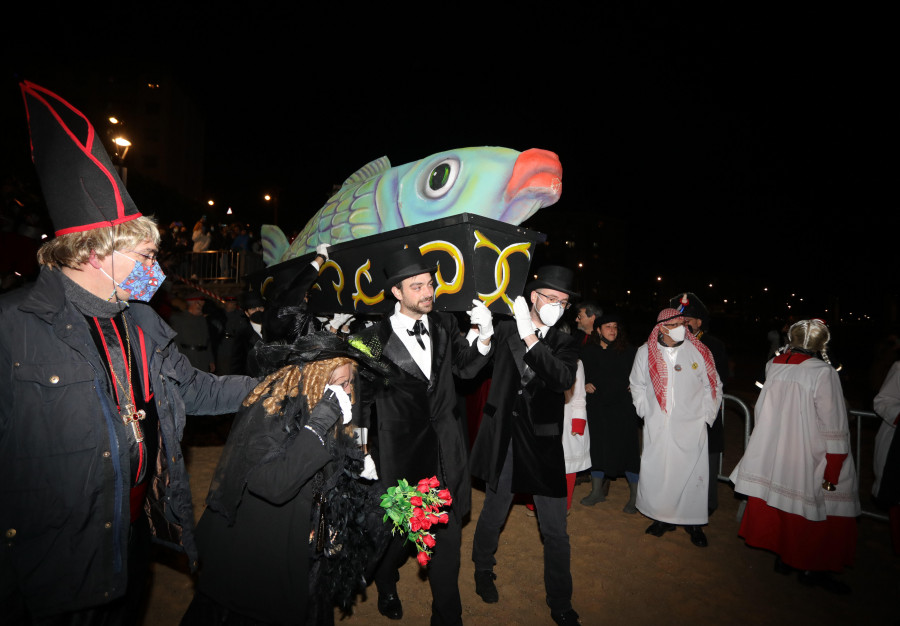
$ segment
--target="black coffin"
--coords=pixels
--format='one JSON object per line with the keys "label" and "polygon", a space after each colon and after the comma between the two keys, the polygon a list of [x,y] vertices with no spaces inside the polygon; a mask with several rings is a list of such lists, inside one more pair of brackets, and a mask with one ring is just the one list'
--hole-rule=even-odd
{"label": "black coffin", "polygon": [[[480,299],[495,313],[511,313],[513,299],[521,294],[529,278],[529,272],[536,245],[546,240],[545,234],[484,217],[468,214],[460,214],[329,247],[330,258],[320,270],[319,276],[308,297],[309,310],[314,313],[352,312],[358,314],[379,314],[393,309],[395,301],[385,280],[383,264],[388,255],[406,245],[419,248],[427,265],[436,266],[435,303],[437,310],[463,311],[471,308],[473,299]],[[249,277],[251,289],[256,289],[270,301],[291,282],[294,277],[316,257],[314,252],[272,266]]]}

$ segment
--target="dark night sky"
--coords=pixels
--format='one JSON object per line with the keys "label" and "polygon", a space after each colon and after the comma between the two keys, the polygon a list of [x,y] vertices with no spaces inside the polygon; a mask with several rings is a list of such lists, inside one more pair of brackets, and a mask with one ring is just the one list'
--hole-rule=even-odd
{"label": "dark night sky", "polygon": [[[767,281],[855,302],[865,296],[874,305],[898,291],[889,250],[896,247],[896,205],[878,192],[888,168],[879,145],[886,142],[887,43],[878,33],[883,16],[854,13],[804,13],[722,3],[701,10],[688,3],[669,4],[665,10],[641,10],[600,4],[567,12],[547,5],[510,5],[502,13],[448,6],[401,18],[374,10],[350,27],[340,27],[347,14],[307,8],[267,15],[222,11],[215,15],[154,5],[152,13],[107,16],[61,38],[55,34],[66,20],[6,39],[13,72],[68,63],[74,72],[106,67],[159,67],[174,71],[196,96],[207,117],[206,189],[237,204],[271,185],[282,189],[283,207],[300,227],[324,202],[331,187],[371,160],[386,154],[396,166],[448,148],[484,145],[549,149],[559,154],[564,168],[562,201],[542,212],[594,214],[599,220],[619,224],[629,257],[614,269],[639,278],[677,270],[685,281],[704,280],[708,271],[732,281]],[[127,26],[126,35],[114,35],[113,25]],[[889,275],[885,298],[883,283],[876,275]]]}

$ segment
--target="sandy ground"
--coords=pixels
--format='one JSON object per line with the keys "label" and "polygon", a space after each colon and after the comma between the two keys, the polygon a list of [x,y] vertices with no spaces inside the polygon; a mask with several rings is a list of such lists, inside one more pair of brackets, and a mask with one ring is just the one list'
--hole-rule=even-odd
{"label": "sandy ground", "polygon": [[[900,588],[900,559],[891,555],[887,523],[864,516],[860,518],[856,564],[838,577],[854,589],[849,596],[834,596],[821,589],[803,587],[792,577],[773,573],[773,554],[746,547],[737,534],[739,501],[735,498],[729,483],[719,482],[720,506],[706,530],[710,546],[704,549],[693,546],[681,528],[660,538],[644,534],[649,521],[641,515],[627,515],[622,512],[629,491],[623,478],[612,483],[608,501],[589,508],[577,502],[589,492],[590,483],[578,484],[569,520],[574,586],[573,604],[585,624],[898,624],[900,617],[896,598]],[[472,537],[484,494],[474,489],[472,519],[464,528],[460,585],[466,625],[522,624],[552,624],[544,598],[541,542],[535,518],[527,517],[524,505],[513,506],[500,542],[496,571],[500,603],[487,605],[475,594],[471,556]],[[182,559],[160,549],[154,568],[154,579],[145,625],[177,625],[193,594],[193,582]],[[404,624],[429,624],[430,591],[417,563],[411,558],[403,568],[398,588],[404,607]],[[196,515],[200,515],[211,476],[221,451],[221,445],[195,445],[186,447]],[[377,612],[377,593],[371,588],[368,597],[359,600],[354,614],[343,621],[347,626],[391,623]],[[740,424],[727,428],[728,449],[738,451],[723,460],[725,474],[735,465],[741,448]]]}

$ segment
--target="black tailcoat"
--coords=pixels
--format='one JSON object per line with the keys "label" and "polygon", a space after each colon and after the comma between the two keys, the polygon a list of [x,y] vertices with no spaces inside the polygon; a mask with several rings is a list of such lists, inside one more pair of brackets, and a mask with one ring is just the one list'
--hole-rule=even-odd
{"label": "black tailcoat", "polygon": [[549,329],[546,337],[526,352],[526,346],[520,338],[515,321],[507,321],[496,325],[493,340],[495,357],[492,382],[482,421],[471,454],[471,471],[495,489],[511,440],[513,453],[513,473],[512,488],[513,492],[564,498],[567,494],[564,453],[561,440],[565,403],[564,394],[575,382],[579,347],[572,337],[553,328]]}
{"label": "black tailcoat", "polygon": [[489,360],[489,356],[482,356],[475,344],[470,346],[461,334],[455,318],[447,313],[433,312],[428,315],[430,336],[432,343],[432,365],[430,379],[426,379],[403,343],[394,333],[390,321],[385,320],[366,330],[358,336],[373,352],[373,356],[389,361],[396,368],[388,386],[371,389],[366,395],[367,401],[374,400],[375,412],[373,428],[369,434],[371,451],[381,481],[387,488],[403,478],[414,485],[421,479],[436,476],[451,492],[453,499],[451,510],[461,518],[469,511],[471,503],[470,480],[467,463],[467,449],[463,428],[454,410],[457,402],[453,375],[471,379]]}

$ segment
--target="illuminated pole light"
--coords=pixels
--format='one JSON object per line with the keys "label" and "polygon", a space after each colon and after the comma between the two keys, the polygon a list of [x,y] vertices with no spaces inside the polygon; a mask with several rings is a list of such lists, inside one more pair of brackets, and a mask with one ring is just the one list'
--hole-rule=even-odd
{"label": "illuminated pole light", "polygon": [[232,209],[230,206],[226,212],[227,215],[232,215],[233,213]]}
{"label": "illuminated pole light", "polygon": [[116,117],[112,116],[111,115],[108,119],[108,121],[112,124],[118,124],[119,122],[119,121]]}
{"label": "illuminated pole light", "polygon": [[213,199],[209,199],[211,200],[208,200],[208,205],[210,206],[214,206],[215,203]]}

